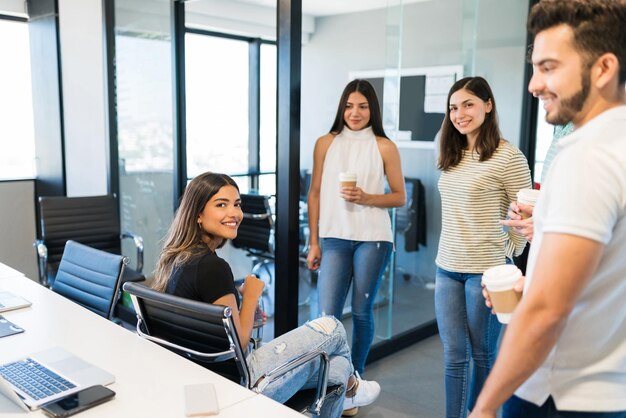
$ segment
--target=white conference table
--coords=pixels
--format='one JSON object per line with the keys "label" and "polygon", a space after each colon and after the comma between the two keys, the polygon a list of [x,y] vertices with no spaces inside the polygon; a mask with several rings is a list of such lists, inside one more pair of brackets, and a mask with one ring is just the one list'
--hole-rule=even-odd
{"label": "white conference table", "polygon": [[[31,307],[5,312],[1,315],[26,330],[22,333],[0,338],[0,363],[11,361],[35,352],[58,346],[112,373],[117,380],[109,387],[116,392],[116,399],[83,412],[79,415],[84,418],[107,417],[184,417],[183,387],[188,384],[211,383],[215,385],[220,411],[218,417],[303,417],[300,414],[262,395],[257,394],[153,343],[145,340],[128,330],[93,313],[16,272],[0,275],[0,289],[10,291],[32,301]],[[0,394],[0,417],[25,417],[29,415],[5,397]],[[10,272],[1,262],[0,273]],[[29,414],[34,416],[45,416],[40,410]]]}
{"label": "white conference table", "polygon": [[0,279],[12,277],[20,277],[24,276],[24,274],[0,262]]}

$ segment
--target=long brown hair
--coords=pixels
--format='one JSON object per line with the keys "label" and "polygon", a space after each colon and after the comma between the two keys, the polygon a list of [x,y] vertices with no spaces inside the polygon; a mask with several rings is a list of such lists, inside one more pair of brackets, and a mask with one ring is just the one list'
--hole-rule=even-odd
{"label": "long brown hair", "polygon": [[449,105],[451,96],[457,91],[463,89],[468,91],[485,102],[491,101],[492,105],[492,111],[486,114],[483,124],[481,125],[474,149],[479,156],[479,161],[485,161],[490,158],[498,147],[501,137],[497,116],[495,100],[491,88],[485,79],[481,77],[466,77],[454,83],[449,92],[447,99],[448,108],[442,126],[440,140],[440,155],[438,163],[438,168],[444,171],[455,166],[460,163],[463,155],[463,151],[468,147],[468,143],[466,135],[460,133],[454,126],[450,118],[450,110]]}
{"label": "long brown hair", "polygon": [[195,257],[210,252],[209,248],[206,243],[206,239],[210,240],[221,239],[217,249],[224,245],[226,240],[222,238],[216,238],[205,232],[198,224],[198,217],[204,209],[208,201],[224,186],[232,186],[239,190],[234,180],[225,174],[207,172],[196,176],[187,186],[164,242],[164,246],[159,258],[155,272],[155,280],[152,286],[155,290],[165,291],[171,274],[174,268],[181,265]]}
{"label": "long brown hair", "polygon": [[368,81],[360,79],[355,79],[348,83],[344,89],[339,102],[335,119],[331,128],[330,133],[339,134],[345,126],[344,114],[350,93],[358,92],[362,94],[367,100],[370,112],[370,119],[369,124],[372,128],[374,135],[387,138],[383,127],[380,106],[374,87]]}

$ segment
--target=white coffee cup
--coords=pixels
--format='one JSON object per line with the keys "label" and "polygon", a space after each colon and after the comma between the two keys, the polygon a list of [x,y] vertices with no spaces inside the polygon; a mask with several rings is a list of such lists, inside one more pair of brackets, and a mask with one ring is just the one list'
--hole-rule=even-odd
{"label": "white coffee cup", "polygon": [[509,264],[505,264],[490,268],[483,273],[482,280],[489,294],[493,309],[496,312],[499,322],[506,324],[510,321],[511,316],[521,297],[520,293],[514,291],[514,287],[518,280],[522,277],[522,273],[515,265]]}
{"label": "white coffee cup", "polygon": [[526,205],[534,207],[539,196],[541,190],[529,189],[520,189],[517,194],[517,202]]}
{"label": "white coffee cup", "polygon": [[341,172],[339,175],[339,181],[341,185],[341,187],[356,187],[357,180],[357,176],[355,173],[349,172]]}

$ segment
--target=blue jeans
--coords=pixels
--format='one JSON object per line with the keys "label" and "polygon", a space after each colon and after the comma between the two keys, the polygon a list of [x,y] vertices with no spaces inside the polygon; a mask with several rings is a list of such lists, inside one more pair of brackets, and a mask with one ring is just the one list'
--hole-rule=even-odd
{"label": "blue jeans", "polygon": [[318,279],[319,306],[321,315],[331,315],[341,319],[344,306],[351,283],[353,284],[351,308],[353,326],[352,345],[352,362],[356,371],[363,373],[366,361],[374,336],[375,326],[374,322],[373,307],[377,292],[380,286],[382,276],[389,260],[392,249],[392,243],[383,241],[368,242],[364,241],[355,241],[331,238],[322,238],[322,256]]}
{"label": "blue jeans", "polygon": [[[437,267],[435,291],[435,311],[440,337],[444,348],[446,417],[451,418],[466,417],[467,411],[472,409],[486,379],[494,363],[497,352],[497,344],[501,327],[497,319],[485,305],[481,284],[482,274],[454,273]],[[473,360],[471,380],[468,380],[470,360]]]}
{"label": "blue jeans", "polygon": [[503,406],[502,418],[626,418],[626,411],[606,412],[558,411],[551,396],[542,406],[539,406],[513,395]]}
{"label": "blue jeans", "polygon": [[[353,371],[350,359],[350,351],[347,341],[344,326],[335,318],[328,316],[313,320],[265,344],[248,354],[247,359],[251,382],[256,382],[262,375],[304,353],[316,348],[324,350],[330,357],[328,381],[329,386],[341,386],[337,393],[328,395],[321,410],[320,417],[337,418],[341,416],[347,383]],[[260,393],[282,403],[286,401],[301,389],[317,387],[320,360],[316,359],[297,368],[270,383],[259,385]]]}

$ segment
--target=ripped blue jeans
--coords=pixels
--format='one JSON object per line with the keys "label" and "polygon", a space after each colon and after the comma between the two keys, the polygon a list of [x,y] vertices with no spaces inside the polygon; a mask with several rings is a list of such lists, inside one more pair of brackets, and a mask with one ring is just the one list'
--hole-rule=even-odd
{"label": "ripped blue jeans", "polygon": [[[247,357],[251,381],[255,382],[264,374],[298,356],[315,348],[319,348],[325,351],[330,357],[328,381],[329,386],[341,385],[341,389],[335,394],[328,395],[323,405],[320,417],[337,418],[341,416],[345,394],[345,389],[349,378],[353,373],[349,348],[347,341],[344,327],[338,320],[330,316],[325,316],[311,321],[287,333],[280,336],[249,353]],[[268,384],[260,386],[260,393],[282,403],[287,400],[300,389],[313,388],[317,387],[320,362],[319,358],[297,368]]]}

